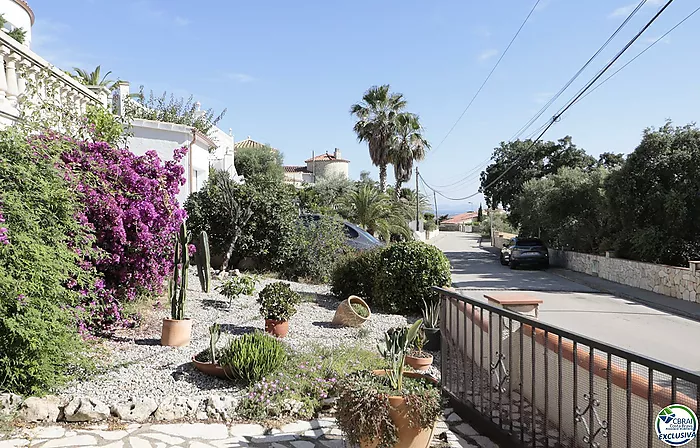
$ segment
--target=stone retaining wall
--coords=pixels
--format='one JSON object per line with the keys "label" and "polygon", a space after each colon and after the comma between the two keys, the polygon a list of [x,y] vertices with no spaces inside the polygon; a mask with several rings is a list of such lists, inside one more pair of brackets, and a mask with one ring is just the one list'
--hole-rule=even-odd
{"label": "stone retaining wall", "polygon": [[600,256],[575,252],[550,249],[550,265],[588,274],[618,283],[631,286],[688,301],[700,303],[700,275],[695,269],[696,262],[691,262],[691,267],[687,268],[647,263],[617,258],[610,256]]}

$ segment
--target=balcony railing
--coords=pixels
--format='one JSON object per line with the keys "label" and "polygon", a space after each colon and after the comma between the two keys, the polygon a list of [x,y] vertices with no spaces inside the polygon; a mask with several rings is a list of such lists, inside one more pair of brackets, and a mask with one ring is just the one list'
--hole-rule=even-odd
{"label": "balcony railing", "polygon": [[[443,388],[454,404],[480,419],[486,429],[501,437],[508,447],[536,447],[647,448],[667,446],[657,436],[654,423],[660,410],[671,404],[683,404],[697,413],[700,403],[700,375],[585,337],[516,312],[507,310],[440,288],[435,288],[441,295],[441,329],[442,333],[441,374]],[[696,438],[685,446],[700,447],[700,438]],[[695,346],[688,344],[688,356],[695,356]],[[659,343],[676,342],[664,340],[664,334],[659,334]]]}
{"label": "balcony railing", "polygon": [[85,112],[87,104],[99,104],[108,106],[109,92],[105,87],[87,87],[52,65],[38,55],[3,32],[0,32],[0,115],[7,120],[14,121],[18,119],[20,115],[19,106],[21,98],[30,95],[27,99],[33,102],[41,102],[50,95],[54,103],[67,109]]}

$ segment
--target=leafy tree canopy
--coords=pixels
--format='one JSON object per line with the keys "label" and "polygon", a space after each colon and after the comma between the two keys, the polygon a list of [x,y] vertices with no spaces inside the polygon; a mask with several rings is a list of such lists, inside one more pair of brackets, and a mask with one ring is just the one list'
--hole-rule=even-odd
{"label": "leafy tree canopy", "polygon": [[243,176],[248,180],[255,178],[261,178],[267,180],[282,181],[284,177],[283,162],[283,154],[267,145],[260,147],[256,147],[242,148],[236,151],[235,160],[235,165],[237,173]]}

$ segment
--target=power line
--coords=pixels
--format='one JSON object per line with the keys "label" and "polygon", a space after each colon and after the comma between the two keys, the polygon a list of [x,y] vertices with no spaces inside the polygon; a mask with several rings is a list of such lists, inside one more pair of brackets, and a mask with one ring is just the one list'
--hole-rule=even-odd
{"label": "power line", "polygon": [[[559,91],[537,112],[535,116],[528,121],[509,141],[514,141],[542,115],[564,92],[581,74],[591,63],[609,44],[614,38],[629,22],[644,5],[648,0],[641,0],[637,6],[608,38],[603,44]],[[445,186],[437,186],[440,188],[445,188],[464,183],[473,176],[473,170],[482,170],[485,163],[483,162],[475,168],[469,171],[460,179]],[[438,149],[454,129],[469,108],[476,97],[481,90],[481,87],[457,121],[433,152]],[[513,42],[537,6],[537,2],[528,15],[511,42]],[[548,124],[545,123],[530,134],[527,139],[530,139]],[[505,51],[492,70],[492,74],[498,64],[505,54]],[[488,76],[482,85],[482,89],[488,79]],[[486,162],[492,159],[490,157]]]}
{"label": "power line", "polygon": [[625,20],[621,23],[615,31],[574,75],[533,117],[510,138],[510,141],[515,140],[536,121],[540,118],[549,107],[561,96],[592,62],[609,44],[645,4],[647,0],[641,0],[634,10],[632,10]]}
{"label": "power line", "polygon": [[[581,89],[577,93],[573,99],[572,99],[551,118],[535,140],[532,141],[525,153],[535,145],[542,137],[561,117],[564,113],[583,97],[583,96],[597,81],[636,41],[670,5],[675,0],[668,0],[650,20],[646,24],[608,63],[605,67],[598,72],[596,76]],[[502,178],[514,167],[518,164],[520,158],[518,158],[502,173],[495,179],[481,189],[486,190],[497,182]],[[449,198],[437,192],[443,197],[450,200],[463,200],[475,196],[478,192],[464,198]],[[431,187],[426,183],[429,188]]]}
{"label": "power line", "polygon": [[592,93],[621,71],[654,46],[695,14],[700,11],[700,7],[698,7],[688,15],[682,20],[670,29],[665,33],[655,40],[633,58],[626,63],[602,81],[575,102],[579,102]]}
{"label": "power line", "polygon": [[493,74],[520,33],[539,4],[541,0],[537,0],[532,8],[522,23],[504,51],[499,58],[479,88],[471,99],[466,107],[451,128],[433,151],[433,153],[437,151],[451,134],[463,117],[469,109],[485,86]]}

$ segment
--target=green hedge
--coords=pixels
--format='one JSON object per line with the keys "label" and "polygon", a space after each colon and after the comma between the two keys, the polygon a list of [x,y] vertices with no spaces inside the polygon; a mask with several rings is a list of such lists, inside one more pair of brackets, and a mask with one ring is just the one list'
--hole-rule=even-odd
{"label": "green hedge", "polygon": [[354,294],[364,298],[374,310],[396,313],[417,314],[422,310],[424,300],[428,301],[437,298],[431,287],[436,286],[448,286],[451,281],[449,261],[443,253],[434,246],[417,241],[410,241],[393,244],[378,250],[361,253],[340,262],[334,272],[332,280],[332,291],[340,300]]}

